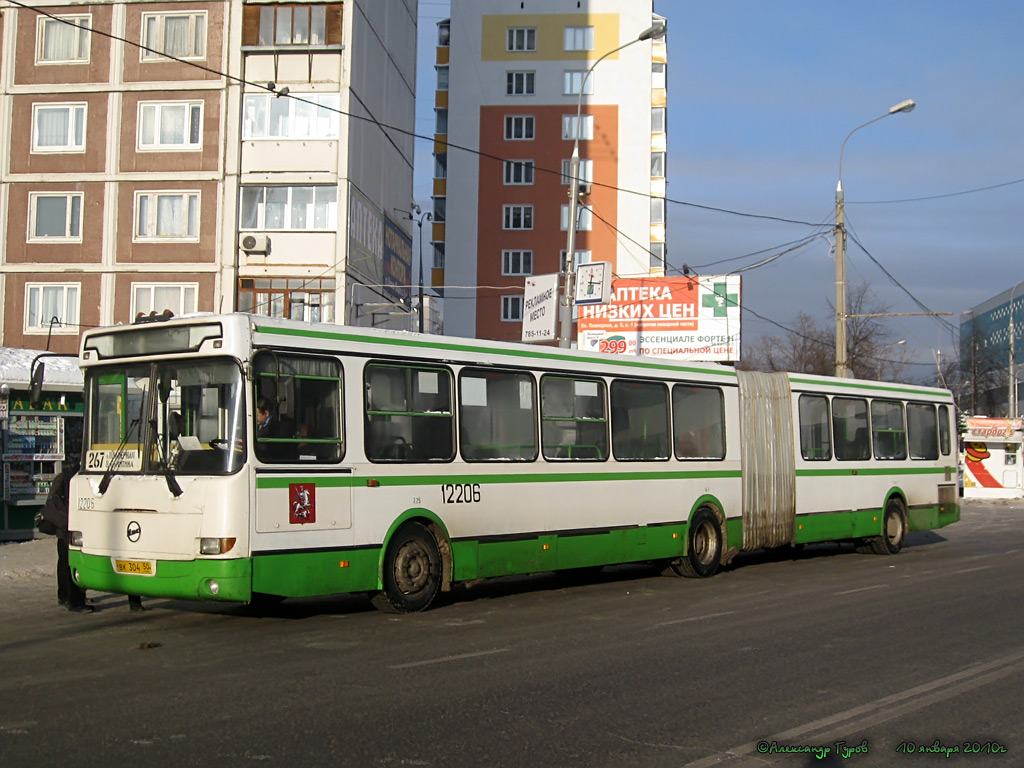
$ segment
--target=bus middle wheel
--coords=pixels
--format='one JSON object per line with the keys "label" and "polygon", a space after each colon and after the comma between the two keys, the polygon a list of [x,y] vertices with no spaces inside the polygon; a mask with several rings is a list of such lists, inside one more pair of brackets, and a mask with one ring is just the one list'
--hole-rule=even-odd
{"label": "bus middle wheel", "polygon": [[420,523],[407,523],[395,534],[388,546],[382,575],[383,589],[373,597],[372,602],[377,608],[386,612],[405,613],[425,610],[433,602],[441,587],[442,558],[434,535]]}

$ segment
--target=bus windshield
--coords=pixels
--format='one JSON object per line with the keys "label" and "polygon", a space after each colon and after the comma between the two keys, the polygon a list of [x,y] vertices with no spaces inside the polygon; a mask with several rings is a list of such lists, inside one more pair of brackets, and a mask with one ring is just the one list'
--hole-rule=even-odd
{"label": "bus windshield", "polygon": [[222,475],[237,472],[245,461],[244,391],[241,371],[237,363],[227,360],[198,360],[191,359],[139,365],[107,366],[89,371],[87,375],[88,417],[83,472],[148,473],[186,475]]}

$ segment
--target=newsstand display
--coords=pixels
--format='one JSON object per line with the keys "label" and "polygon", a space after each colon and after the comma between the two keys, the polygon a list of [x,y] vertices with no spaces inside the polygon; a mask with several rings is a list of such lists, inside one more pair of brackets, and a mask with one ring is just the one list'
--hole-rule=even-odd
{"label": "newsstand display", "polygon": [[47,359],[47,379],[39,402],[31,403],[28,379],[29,369],[37,351],[0,349],[0,440],[3,480],[2,517],[0,521],[0,540],[29,540],[35,535],[35,517],[45,502],[53,479],[61,471],[71,452],[80,451],[83,409],[81,374],[77,367],[77,359]]}

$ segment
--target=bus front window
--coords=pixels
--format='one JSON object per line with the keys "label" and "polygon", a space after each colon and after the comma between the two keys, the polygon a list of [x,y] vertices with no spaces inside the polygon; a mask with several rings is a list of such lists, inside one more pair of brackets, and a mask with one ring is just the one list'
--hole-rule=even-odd
{"label": "bus front window", "polygon": [[217,475],[234,473],[243,466],[245,459],[245,434],[244,403],[241,371],[236,362],[225,360],[186,360],[116,368],[108,367],[90,372],[86,387],[89,394],[88,431],[84,468],[86,472],[149,473],[184,475]]}

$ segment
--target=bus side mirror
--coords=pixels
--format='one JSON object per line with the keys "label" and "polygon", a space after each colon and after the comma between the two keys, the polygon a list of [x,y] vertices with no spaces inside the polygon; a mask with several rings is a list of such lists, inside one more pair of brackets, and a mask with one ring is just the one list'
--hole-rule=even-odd
{"label": "bus side mirror", "polygon": [[44,379],[45,366],[44,362],[36,361],[32,369],[30,376],[30,403],[32,408],[37,408],[42,399],[42,391]]}

